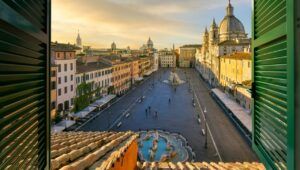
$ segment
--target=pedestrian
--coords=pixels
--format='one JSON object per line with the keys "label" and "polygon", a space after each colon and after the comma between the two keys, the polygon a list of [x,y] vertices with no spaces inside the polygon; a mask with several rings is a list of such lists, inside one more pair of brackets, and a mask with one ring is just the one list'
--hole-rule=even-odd
{"label": "pedestrian", "polygon": [[149,106],[148,105],[149,113],[151,111],[151,107]]}
{"label": "pedestrian", "polygon": [[169,105],[171,103],[171,99],[169,97]]}

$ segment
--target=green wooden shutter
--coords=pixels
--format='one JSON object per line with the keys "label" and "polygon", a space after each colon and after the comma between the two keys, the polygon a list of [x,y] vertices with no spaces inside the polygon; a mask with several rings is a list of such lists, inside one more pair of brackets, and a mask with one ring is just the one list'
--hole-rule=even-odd
{"label": "green wooden shutter", "polygon": [[40,0],[36,1],[28,0],[24,1],[6,0],[1,0],[0,5],[0,98],[0,169],[4,169],[8,167],[12,169],[42,169],[49,168],[49,144],[50,140],[49,121],[49,65],[50,9],[50,0]]}
{"label": "green wooden shutter", "polygon": [[252,140],[254,149],[265,163],[268,168],[277,169],[294,169],[294,80],[294,17],[293,0],[254,0],[254,9],[252,17],[253,57],[253,108],[253,134]]}
{"label": "green wooden shutter", "polygon": [[300,50],[299,46],[300,48],[300,1],[296,1],[295,10],[296,8],[295,29],[296,29],[295,44],[296,50],[295,48],[296,53],[295,64],[295,95],[295,135],[295,169],[300,169],[300,94]]}

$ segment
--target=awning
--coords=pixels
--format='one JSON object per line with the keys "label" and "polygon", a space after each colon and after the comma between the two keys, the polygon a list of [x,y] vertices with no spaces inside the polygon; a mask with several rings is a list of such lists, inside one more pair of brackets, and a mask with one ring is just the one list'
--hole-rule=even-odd
{"label": "awning", "polygon": [[149,71],[144,74],[144,75],[148,76],[152,74],[152,71]]}
{"label": "awning", "polygon": [[62,121],[58,123],[51,127],[51,132],[55,132],[54,133],[63,131],[64,129],[69,127],[75,124],[75,121],[69,120],[62,120]]}
{"label": "awning", "polygon": [[108,95],[96,101],[92,104],[92,106],[101,107],[109,102],[117,96],[115,95]]}
{"label": "awning", "polygon": [[138,77],[134,79],[137,81],[142,81],[143,79],[143,77]]}

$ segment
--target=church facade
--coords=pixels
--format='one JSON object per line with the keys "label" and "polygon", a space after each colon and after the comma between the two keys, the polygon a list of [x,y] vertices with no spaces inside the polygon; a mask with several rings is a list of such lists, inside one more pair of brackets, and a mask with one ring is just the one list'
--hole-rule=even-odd
{"label": "church facade", "polygon": [[239,52],[250,52],[250,40],[245,32],[244,26],[240,20],[234,16],[234,9],[232,5],[229,0],[228,6],[226,8],[226,14],[218,26],[214,18],[208,31],[206,27],[202,37],[203,42],[202,46],[198,51],[197,56],[196,67],[200,72],[202,74],[203,78],[207,80],[212,87],[216,87],[220,85],[219,81],[220,79],[220,59],[224,56],[234,53]]}

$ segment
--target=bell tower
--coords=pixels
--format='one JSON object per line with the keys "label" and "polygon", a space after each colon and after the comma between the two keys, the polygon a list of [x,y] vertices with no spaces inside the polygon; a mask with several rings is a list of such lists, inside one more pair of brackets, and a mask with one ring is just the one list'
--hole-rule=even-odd
{"label": "bell tower", "polygon": [[218,42],[218,27],[215,21],[215,20],[214,18],[210,28],[209,39],[209,41],[210,45],[217,44]]}
{"label": "bell tower", "polygon": [[78,34],[76,40],[76,44],[78,47],[82,47],[82,42],[79,31],[78,29]]}

